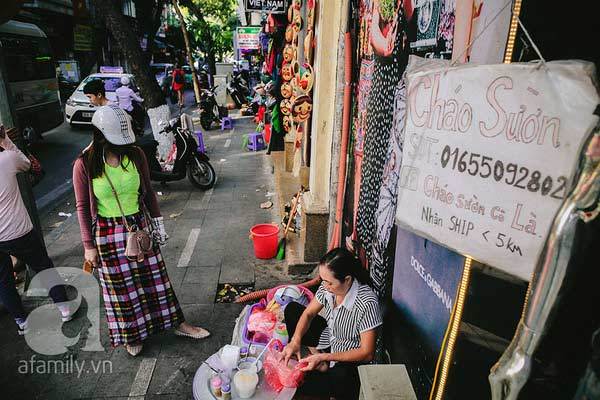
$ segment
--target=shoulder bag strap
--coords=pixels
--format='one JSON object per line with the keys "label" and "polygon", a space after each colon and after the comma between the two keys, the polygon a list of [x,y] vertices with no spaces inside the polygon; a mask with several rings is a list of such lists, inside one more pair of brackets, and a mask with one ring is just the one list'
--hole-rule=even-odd
{"label": "shoulder bag strap", "polygon": [[122,219],[128,231],[132,232],[132,227],[129,225],[125,216],[118,196],[115,188],[107,172],[105,170],[104,174],[110,186],[117,203],[117,204],[122,215]]}

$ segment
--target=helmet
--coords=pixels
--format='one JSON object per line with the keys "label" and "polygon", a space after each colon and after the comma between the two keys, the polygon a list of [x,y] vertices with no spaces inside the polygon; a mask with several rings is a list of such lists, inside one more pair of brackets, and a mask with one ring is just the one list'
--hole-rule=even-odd
{"label": "helmet", "polygon": [[123,86],[127,86],[130,84],[130,80],[129,77],[125,76],[124,76],[122,77],[121,77],[120,81]]}
{"label": "helmet", "polygon": [[99,129],[105,137],[107,141],[115,145],[125,145],[135,143],[135,135],[132,126],[131,119],[127,113],[116,105],[107,105],[101,107],[96,110],[92,118],[92,125]]}

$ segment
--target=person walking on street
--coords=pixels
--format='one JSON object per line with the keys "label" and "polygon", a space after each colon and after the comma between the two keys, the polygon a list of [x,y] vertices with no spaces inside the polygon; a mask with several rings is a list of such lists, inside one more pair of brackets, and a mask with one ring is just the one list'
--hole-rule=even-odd
{"label": "person walking on street", "polygon": [[[135,138],[130,121],[123,110],[115,105],[99,107],[92,118],[93,140],[74,163],[73,178],[77,211],[86,260],[98,268],[112,347],[124,345],[129,354],[136,356],[142,349],[142,344],[149,336],[174,327],[176,335],[200,339],[207,338],[211,334],[205,329],[192,326],[186,322],[168,275],[159,246],[164,244],[168,238],[160,212],[156,195],[151,187],[148,163],[142,150],[134,145]],[[141,262],[131,260],[124,254],[131,226],[152,232],[154,238],[152,247]],[[149,221],[145,215],[145,210],[150,214]]]}
{"label": "person walking on street", "polygon": [[91,104],[95,106],[106,106],[112,103],[107,99],[105,89],[104,82],[100,79],[93,79],[84,85],[83,90],[84,94],[89,98]]}
{"label": "person walking on street", "polygon": [[184,72],[181,68],[179,63],[176,63],[174,70],[172,72],[172,89],[177,93],[178,99],[178,104],[181,109],[184,105],[184,98],[185,76]]}
{"label": "person walking on street", "polygon": [[[33,271],[38,272],[54,267],[40,236],[35,230],[21,196],[17,179],[17,173],[29,171],[30,161],[14,144],[6,134],[4,126],[0,126],[0,299],[17,324],[19,335],[24,335],[27,330],[27,314],[24,309],[21,298],[15,286],[11,255],[26,263]],[[61,312],[63,322],[71,321],[77,309],[70,309],[64,285],[57,285],[50,288],[49,294]]]}
{"label": "person walking on street", "polygon": [[[137,135],[141,135],[143,132],[143,121],[144,119],[140,105],[144,100],[130,88],[130,77],[124,76],[120,79],[121,85],[115,92],[117,97],[117,103],[119,107],[127,112],[132,119],[135,128],[134,130]],[[137,106],[133,104],[136,102]]]}

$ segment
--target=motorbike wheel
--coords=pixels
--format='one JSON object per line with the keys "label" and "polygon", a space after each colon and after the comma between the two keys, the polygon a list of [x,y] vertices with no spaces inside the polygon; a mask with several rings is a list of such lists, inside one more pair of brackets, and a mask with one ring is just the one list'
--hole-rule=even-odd
{"label": "motorbike wheel", "polygon": [[200,122],[203,129],[207,131],[211,129],[212,127],[212,117],[205,112],[204,114],[203,112],[200,118]]}
{"label": "motorbike wheel", "polygon": [[213,187],[216,182],[216,174],[213,167],[208,161],[200,160],[196,158],[188,164],[187,168],[187,172],[188,178],[193,185],[203,190],[207,190]]}

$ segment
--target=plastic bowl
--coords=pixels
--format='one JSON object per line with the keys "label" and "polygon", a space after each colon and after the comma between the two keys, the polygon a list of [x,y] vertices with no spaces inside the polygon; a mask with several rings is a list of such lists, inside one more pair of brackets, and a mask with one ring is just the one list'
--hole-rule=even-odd
{"label": "plastic bowl", "polygon": [[[237,368],[239,370],[248,369],[252,367],[254,362],[255,362],[256,358],[252,357],[248,357],[241,361],[239,362]],[[263,361],[259,360],[256,365],[257,371],[255,372],[260,372],[262,369],[262,362]]]}

